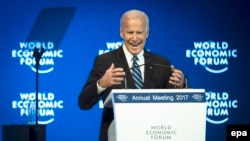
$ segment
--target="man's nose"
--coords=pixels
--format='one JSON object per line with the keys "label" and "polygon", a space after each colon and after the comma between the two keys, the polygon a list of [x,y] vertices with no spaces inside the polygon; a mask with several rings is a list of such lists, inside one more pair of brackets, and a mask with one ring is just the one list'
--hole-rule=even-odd
{"label": "man's nose", "polygon": [[135,32],[132,36],[132,38],[133,40],[137,40],[137,34]]}

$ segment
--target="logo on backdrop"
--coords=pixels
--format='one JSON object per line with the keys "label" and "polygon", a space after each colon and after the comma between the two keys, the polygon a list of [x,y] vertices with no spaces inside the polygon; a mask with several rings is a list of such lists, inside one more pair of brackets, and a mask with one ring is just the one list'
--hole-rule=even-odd
{"label": "logo on backdrop", "polygon": [[[63,58],[63,50],[58,49],[63,38],[68,28],[75,13],[76,9],[75,7],[58,7],[48,8],[44,7],[46,8],[41,9],[27,37],[26,41],[19,41],[19,49],[12,50],[12,57],[20,59],[19,64],[22,66],[28,66],[36,73],[35,64],[36,64],[35,59],[33,56],[33,51],[35,47],[39,50],[42,46],[45,50],[45,51],[40,60],[39,63],[40,64],[38,72],[41,73],[48,73],[54,71],[55,58]],[[61,13],[64,13],[64,16],[61,16]]]}
{"label": "logo on backdrop", "polygon": [[[54,120],[55,113],[55,109],[62,109],[64,108],[63,103],[64,103],[63,100],[56,100],[55,98],[55,94],[52,92],[44,93],[46,92],[42,92],[38,93],[38,114],[39,118],[38,123],[41,124],[48,124],[53,122]],[[20,116],[28,116],[30,103],[34,103],[36,100],[36,93],[34,92],[26,92],[22,93],[21,91],[20,95],[20,99],[18,100],[13,100],[12,103],[12,108],[14,109],[18,109],[20,114]]]}
{"label": "logo on backdrop", "polygon": [[106,47],[108,48],[104,49],[99,49],[99,53],[98,54],[100,55],[104,53],[106,53],[115,49],[117,49],[124,43],[122,42],[106,42]]}
{"label": "logo on backdrop", "polygon": [[33,57],[33,54],[34,48],[40,49],[44,47],[45,51],[40,60],[39,63],[40,64],[38,72],[41,73],[48,73],[53,71],[54,69],[55,59],[58,58],[63,58],[63,50],[61,49],[56,50],[54,47],[55,47],[54,43],[52,42],[43,42],[36,41],[32,42],[20,42],[19,45],[19,49],[13,49],[12,52],[12,58],[18,58],[20,66],[26,66],[30,67],[32,71],[36,72],[35,63],[36,65],[35,57]]}
{"label": "logo on backdrop", "polygon": [[189,58],[194,58],[194,65],[199,65],[204,66],[204,68],[208,71],[212,73],[222,73],[228,70],[229,60],[229,58],[237,58],[237,49],[229,49],[229,45],[228,42],[223,41],[221,42],[215,42],[211,41],[203,42],[196,42],[195,40],[194,45],[194,49],[187,49],[186,52],[186,57]]}
{"label": "logo on backdrop", "polygon": [[228,92],[214,92],[210,91],[205,93],[206,94],[207,108],[207,121],[213,124],[222,124],[228,121],[229,119],[229,115],[230,109],[237,109],[238,107],[238,100],[236,99],[233,100],[228,97],[230,96]]}

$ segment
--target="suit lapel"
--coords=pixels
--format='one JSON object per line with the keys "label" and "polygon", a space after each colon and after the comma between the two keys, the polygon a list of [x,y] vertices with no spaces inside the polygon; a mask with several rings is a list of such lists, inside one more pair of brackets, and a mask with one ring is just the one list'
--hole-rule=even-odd
{"label": "suit lapel", "polygon": [[151,63],[151,57],[149,52],[145,50],[144,51],[144,56],[148,56],[146,57],[145,58],[145,63],[144,78],[144,84],[143,88],[150,88],[150,84],[152,77],[153,70],[154,68]]}
{"label": "suit lapel", "polygon": [[[117,49],[116,57],[117,63],[115,67],[122,67],[124,70],[126,74],[127,84],[127,88],[136,88],[135,85],[134,79],[132,77],[129,66],[128,65],[125,55],[123,51],[122,47],[121,47]],[[120,85],[123,86],[124,89],[125,83],[125,82],[122,83],[124,84]]]}

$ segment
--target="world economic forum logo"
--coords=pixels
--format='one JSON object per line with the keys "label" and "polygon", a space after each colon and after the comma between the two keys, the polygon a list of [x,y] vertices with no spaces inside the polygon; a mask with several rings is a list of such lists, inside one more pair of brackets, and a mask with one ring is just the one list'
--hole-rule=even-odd
{"label": "world economic forum logo", "polygon": [[32,42],[20,42],[19,45],[19,49],[13,49],[12,52],[12,58],[19,58],[19,63],[22,67],[24,65],[30,67],[32,71],[36,72],[36,67],[35,69],[36,61],[34,56],[33,58],[34,48],[36,48],[39,50],[44,47],[45,51],[42,56],[42,57],[39,62],[39,68],[38,73],[48,73],[53,71],[54,69],[55,59],[58,58],[63,58],[63,51],[62,49],[56,50],[53,42],[44,42],[34,41]]}
{"label": "world economic forum logo", "polygon": [[128,98],[128,97],[129,96],[125,95],[120,94],[119,96],[118,94],[116,98],[123,102],[126,102]]}
{"label": "world economic forum logo", "polygon": [[[39,92],[38,95],[38,108],[37,110],[39,118],[38,121],[39,124],[47,124],[52,123],[55,119],[54,120],[55,114],[55,110],[58,109],[63,109],[64,107],[64,101],[59,99],[60,100],[56,99],[56,94],[52,92]],[[20,96],[19,98],[12,101],[12,105],[11,103],[13,109],[18,109],[21,117],[25,116],[29,116],[29,112],[30,104],[36,102],[36,93],[34,92],[20,92]]]}
{"label": "world economic forum logo", "polygon": [[229,49],[229,45],[228,43],[224,41],[220,42],[206,41],[208,42],[194,42],[194,49],[187,49],[186,52],[186,57],[189,58],[194,58],[194,65],[199,65],[204,66],[204,68],[208,71],[212,73],[222,73],[228,70],[229,60],[229,58],[237,58],[237,49]]}
{"label": "world economic forum logo", "polygon": [[[31,31],[26,31],[28,35],[25,40],[19,42],[19,49],[12,50],[12,58],[19,58],[19,64],[22,66],[26,66],[30,67],[32,71],[37,72],[35,67],[36,61],[33,55],[34,49],[37,48],[39,52],[43,48],[45,51],[41,57],[39,61],[39,68],[38,73],[48,73],[53,71],[56,58],[63,58],[63,50],[59,49],[60,45],[67,30],[70,25],[72,19],[73,19],[76,9],[76,7],[46,7],[41,9],[34,22],[30,30]],[[63,17],[61,13],[64,13]]]}
{"label": "world economic forum logo", "polygon": [[99,53],[98,54],[100,55],[104,53],[106,53],[113,50],[118,49],[120,47],[122,47],[120,46],[124,43],[122,42],[106,42],[106,47],[108,48],[104,49],[99,49]]}
{"label": "world economic forum logo", "polygon": [[232,109],[237,109],[238,107],[238,100],[236,99],[231,99],[229,93],[224,91],[225,92],[218,92],[210,91],[205,93],[206,94],[207,110],[207,120],[209,123],[216,124],[222,124],[228,121],[229,119],[230,112],[232,112]]}

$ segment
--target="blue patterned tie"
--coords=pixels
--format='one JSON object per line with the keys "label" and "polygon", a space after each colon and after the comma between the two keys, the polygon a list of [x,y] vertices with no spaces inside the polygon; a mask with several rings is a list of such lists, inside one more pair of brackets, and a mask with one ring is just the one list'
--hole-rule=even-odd
{"label": "blue patterned tie", "polygon": [[132,59],[133,63],[132,70],[132,76],[135,81],[135,86],[139,89],[141,89],[143,86],[142,75],[141,74],[140,67],[138,63],[138,57],[136,56],[135,55]]}

